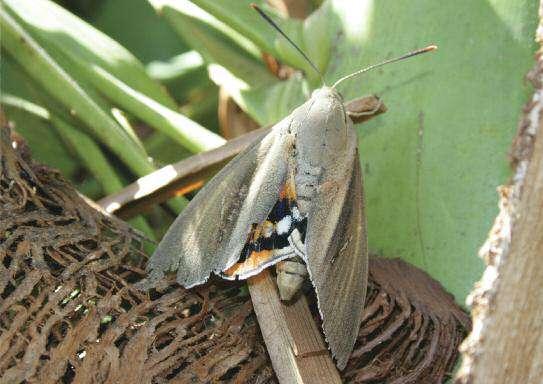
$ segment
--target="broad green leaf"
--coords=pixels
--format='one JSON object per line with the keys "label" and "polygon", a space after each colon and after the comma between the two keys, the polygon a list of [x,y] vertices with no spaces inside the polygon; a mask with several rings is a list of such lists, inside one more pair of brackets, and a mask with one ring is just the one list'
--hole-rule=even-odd
{"label": "broad green leaf", "polygon": [[[258,59],[260,57],[260,53],[253,41],[243,34],[236,31],[230,24],[221,22],[209,13],[198,7],[188,0],[147,0],[155,9],[159,13],[166,9],[173,9],[182,14],[194,20],[197,20],[206,25],[212,30],[217,32],[224,36],[233,43],[241,48],[245,53],[253,56]],[[237,7],[236,3],[232,2],[230,6]],[[190,38],[190,35],[186,36]]]}
{"label": "broad green leaf", "polygon": [[277,122],[292,111],[292,106],[302,104],[306,99],[308,95],[303,92],[304,88],[304,80],[299,76],[294,76],[289,79],[269,86],[248,89],[240,92],[238,96],[234,98],[238,103],[249,114],[260,124],[263,126],[271,125]]}
{"label": "broad green leaf", "polygon": [[[300,48],[310,54],[321,52],[323,47],[326,51],[327,47],[320,46],[318,52],[306,48],[302,37],[305,27],[304,22],[294,19],[284,19],[262,1],[243,0],[234,2],[226,0],[190,0],[195,4],[211,14],[244,36],[248,37],[259,47],[261,51],[269,53],[288,64],[303,69],[311,81],[318,80],[310,66],[296,50],[265,21],[251,8],[251,3],[257,3],[281,28]],[[324,22],[319,25],[320,31],[311,29],[315,34],[313,42],[323,42],[319,37],[320,32],[325,32],[326,28],[322,29]],[[323,60],[314,60],[317,66],[321,65]]]}
{"label": "broad green leaf", "polygon": [[[247,0],[235,1],[229,1],[221,0],[217,1],[209,0],[191,0],[191,2],[223,22],[230,27],[249,39],[263,51],[277,55],[274,45],[275,37],[271,32],[270,26],[266,24],[250,6],[251,3],[256,3],[261,7],[265,7],[267,11],[273,19],[279,19],[280,17],[268,7],[262,4],[262,1],[251,1]],[[300,23],[299,21],[292,19],[287,20],[283,19],[283,24],[295,25]]]}
{"label": "broad green leaf", "polygon": [[[335,20],[329,17],[331,10],[330,2],[327,2],[306,18],[303,23],[302,38],[304,51],[324,75],[330,59],[330,52],[334,38],[334,32],[338,31],[338,27],[335,23]],[[313,80],[311,84],[316,85],[315,80],[320,81],[319,77]],[[314,75],[308,68],[306,73]]]}

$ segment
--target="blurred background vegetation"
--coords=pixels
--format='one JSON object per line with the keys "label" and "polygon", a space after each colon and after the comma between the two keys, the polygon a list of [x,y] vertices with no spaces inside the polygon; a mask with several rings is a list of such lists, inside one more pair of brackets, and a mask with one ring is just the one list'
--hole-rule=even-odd
{"label": "blurred background vegetation", "polygon": [[[506,156],[522,105],[529,99],[530,89],[523,78],[531,66],[535,45],[533,38],[537,21],[537,2],[525,0],[496,0],[441,2],[428,0],[374,1],[299,1],[290,18],[280,5],[289,2],[271,1],[277,8],[257,0],[316,63],[328,83],[369,64],[433,43],[440,45],[437,53],[385,68],[346,83],[340,89],[346,100],[372,93],[382,96],[390,112],[358,128],[365,177],[370,249],[384,256],[401,257],[433,274],[462,303],[483,268],[476,254],[497,212],[495,188],[510,176]],[[251,10],[247,0],[1,0],[2,49],[1,100],[3,109],[30,146],[36,159],[61,171],[84,194],[94,199],[116,192],[129,183],[163,165],[223,144],[218,118],[219,86],[259,125],[275,123],[302,102],[320,81],[298,54]],[[145,215],[131,220],[132,224],[158,240],[187,200],[179,197]],[[263,52],[296,70],[283,80],[271,73],[263,58]]]}

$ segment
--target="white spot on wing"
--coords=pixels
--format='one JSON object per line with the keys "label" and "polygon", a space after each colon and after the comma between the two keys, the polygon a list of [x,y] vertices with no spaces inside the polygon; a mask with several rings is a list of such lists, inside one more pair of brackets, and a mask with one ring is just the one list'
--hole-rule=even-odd
{"label": "white spot on wing", "polygon": [[298,222],[302,220],[302,217],[300,212],[298,208],[296,207],[292,207],[291,212],[292,212],[292,216],[295,221]]}
{"label": "white spot on wing", "polygon": [[276,228],[277,234],[280,235],[288,233],[292,223],[292,219],[290,215],[283,217],[278,223],[277,221]]}

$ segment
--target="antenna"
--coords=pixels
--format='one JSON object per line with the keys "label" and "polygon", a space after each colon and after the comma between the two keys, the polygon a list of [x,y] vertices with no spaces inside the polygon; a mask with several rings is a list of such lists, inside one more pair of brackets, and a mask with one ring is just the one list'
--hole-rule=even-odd
{"label": "antenna", "polygon": [[303,51],[289,38],[271,18],[259,7],[255,3],[251,3],[250,6],[259,13],[261,17],[265,20],[285,38],[304,58],[311,66],[319,76],[324,85],[324,78],[322,74],[315,65]]}
{"label": "antenna", "polygon": [[410,52],[399,57],[394,58],[378,63],[357,71],[341,78],[332,85],[332,88],[336,88],[337,85],[343,81],[366,72],[381,66],[399,61],[431,51],[437,50],[437,45],[429,45],[427,47]]}

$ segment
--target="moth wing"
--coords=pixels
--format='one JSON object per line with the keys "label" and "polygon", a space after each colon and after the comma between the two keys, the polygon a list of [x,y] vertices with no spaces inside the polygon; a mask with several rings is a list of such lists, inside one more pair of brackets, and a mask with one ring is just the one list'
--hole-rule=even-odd
{"label": "moth wing", "polygon": [[219,273],[236,262],[247,239],[252,223],[258,223],[264,220],[276,201],[281,186],[284,181],[287,166],[284,137],[281,133],[281,122],[270,133],[238,155],[207,183],[177,218],[166,233],[147,265],[148,277],[140,286],[147,289],[155,286],[163,277],[165,272],[177,271],[177,282],[187,288],[204,283],[212,272]]}
{"label": "moth wing", "polygon": [[[334,180],[330,183],[325,182],[321,185],[314,199],[313,207],[309,213],[306,239],[308,271],[316,293],[326,339],[340,369],[344,368],[356,341],[361,321],[362,309],[365,301],[368,267],[368,259],[362,185],[362,176],[358,154],[356,149],[350,160],[345,162],[344,167],[352,165],[352,171],[344,172],[343,180],[325,175],[324,180]],[[333,175],[339,175],[336,168]]]}

